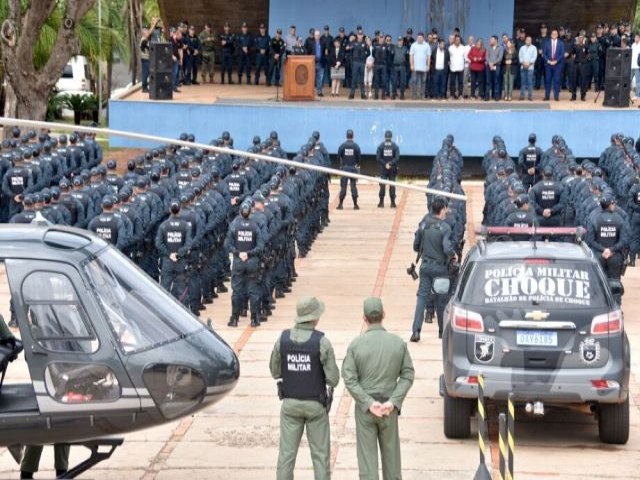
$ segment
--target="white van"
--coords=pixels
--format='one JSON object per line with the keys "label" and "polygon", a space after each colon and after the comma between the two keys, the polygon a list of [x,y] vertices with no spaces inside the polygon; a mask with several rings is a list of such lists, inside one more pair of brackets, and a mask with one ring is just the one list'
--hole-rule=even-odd
{"label": "white van", "polygon": [[56,84],[56,89],[62,93],[68,93],[87,94],[91,92],[90,71],[89,64],[85,56],[75,56],[65,65],[63,73],[61,77]]}

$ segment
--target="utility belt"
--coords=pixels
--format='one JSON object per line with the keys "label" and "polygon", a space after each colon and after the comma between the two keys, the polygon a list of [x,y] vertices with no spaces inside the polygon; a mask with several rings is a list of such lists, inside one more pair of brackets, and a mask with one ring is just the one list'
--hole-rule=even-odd
{"label": "utility belt", "polygon": [[441,266],[446,266],[448,262],[444,261],[440,261],[435,259],[422,257],[422,261],[423,263],[436,265]]}
{"label": "utility belt", "polygon": [[285,397],[283,389],[283,384],[282,380],[277,382],[277,392],[279,400],[283,400],[286,398],[301,400],[316,401],[323,405],[328,413],[330,412],[333,401],[334,392],[334,388],[327,386],[324,393],[318,398],[303,398]]}

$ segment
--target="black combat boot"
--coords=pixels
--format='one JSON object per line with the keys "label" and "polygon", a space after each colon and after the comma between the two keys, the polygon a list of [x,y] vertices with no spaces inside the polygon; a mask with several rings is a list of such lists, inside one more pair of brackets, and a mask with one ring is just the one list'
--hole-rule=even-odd
{"label": "black combat boot", "polygon": [[285,296],[282,289],[276,289],[275,298],[279,299],[280,298],[284,298]]}
{"label": "black combat boot", "polygon": [[384,208],[384,202],[381,198],[377,206],[379,208]]}
{"label": "black combat boot", "polygon": [[413,333],[410,339],[411,342],[419,342],[420,340],[420,332],[413,332]]}
{"label": "black combat boot", "polygon": [[258,327],[260,326],[260,322],[258,319],[257,313],[252,312],[251,317],[251,326],[254,327]]}
{"label": "black combat boot", "polygon": [[337,210],[342,210],[343,208],[343,200],[345,199],[340,199],[339,203],[337,207]]}
{"label": "black combat boot", "polygon": [[433,323],[434,311],[432,310],[427,310],[426,312],[425,323],[429,323],[429,324]]}
{"label": "black combat boot", "polygon": [[359,210],[360,208],[357,202],[357,197],[355,198],[353,198],[354,208],[353,206],[354,210]]}
{"label": "black combat boot", "polygon": [[228,292],[228,288],[223,284],[225,283],[220,283],[217,288],[218,293],[226,293]]}
{"label": "black combat boot", "polygon": [[238,325],[238,316],[232,314],[229,321],[227,325],[230,327],[237,327]]}
{"label": "black combat boot", "polygon": [[391,201],[390,208],[396,208],[397,206],[395,202],[395,199],[392,199]]}

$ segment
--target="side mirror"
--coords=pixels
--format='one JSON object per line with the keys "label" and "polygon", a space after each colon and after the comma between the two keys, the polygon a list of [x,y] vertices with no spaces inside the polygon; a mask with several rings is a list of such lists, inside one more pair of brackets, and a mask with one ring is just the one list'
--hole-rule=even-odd
{"label": "side mirror", "polygon": [[622,284],[620,280],[613,279],[608,281],[611,292],[614,297],[621,296],[623,296],[625,292],[624,290],[624,286]]}

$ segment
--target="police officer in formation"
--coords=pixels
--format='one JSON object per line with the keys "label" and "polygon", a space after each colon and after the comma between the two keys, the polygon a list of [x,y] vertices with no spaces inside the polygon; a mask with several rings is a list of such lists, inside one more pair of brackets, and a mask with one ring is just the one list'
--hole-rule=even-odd
{"label": "police officer in formation", "polygon": [[[346,133],[346,141],[339,147],[337,155],[340,167],[343,171],[354,173],[360,172],[361,152],[360,147],[355,143],[353,130],[349,129]],[[343,203],[347,193],[347,183],[350,183],[351,194],[355,211],[359,210],[358,201],[357,179],[349,178],[342,176],[340,182],[341,186],[339,196],[339,204],[337,209],[343,209]]]}
{"label": "police officer in formation", "polygon": [[[385,141],[379,145],[376,154],[376,158],[380,168],[380,177],[385,180],[395,181],[397,176],[400,157],[400,151],[398,146],[392,140],[392,131],[388,130],[385,133]],[[390,208],[396,208],[396,191],[395,186],[389,186]],[[380,183],[379,200],[378,208],[384,208],[384,200],[386,192],[386,186]]]}
{"label": "police officer in formation", "polygon": [[331,343],[324,333],[316,329],[325,307],[322,301],[314,297],[303,297],[298,300],[294,327],[284,331],[276,341],[272,351],[269,366],[272,377],[279,380],[278,391],[282,404],[280,416],[280,443],[276,479],[281,480],[293,480],[295,463],[302,435],[305,429],[311,453],[315,480],[330,480],[330,424],[328,415],[331,404],[332,391],[338,384],[340,375]]}
{"label": "police officer in formation", "polygon": [[522,178],[522,182],[527,190],[536,183],[539,177],[539,167],[543,152],[541,148],[536,145],[537,137],[535,133],[530,133],[528,140],[528,145],[520,151],[518,160],[519,174]]}
{"label": "police officer in formation", "polygon": [[367,327],[366,331],[350,343],[342,367],[342,375],[347,389],[356,402],[355,411],[357,454],[359,475],[361,479],[378,479],[378,445],[381,454],[383,479],[401,479],[401,457],[398,420],[404,400],[414,381],[415,372],[407,344],[397,335],[387,332],[382,325],[385,315],[381,299],[377,297],[371,297],[364,300],[364,321]]}
{"label": "police officer in formation", "polygon": [[[634,147],[634,140],[620,133],[612,134],[610,145],[604,150],[596,163],[589,160],[578,161],[561,135],[553,135],[550,147],[540,155],[540,150],[534,147],[531,135],[529,146],[522,150],[519,157],[519,169],[515,173],[511,167],[511,158],[502,154],[506,148],[501,138],[495,136],[493,147],[484,157],[483,166],[487,174],[485,189],[485,225],[501,225],[517,227],[538,226],[581,226],[587,229],[587,242],[600,262],[607,276],[612,279],[620,279],[624,273],[625,265],[635,265],[635,259],[640,249],[640,183],[640,157]],[[542,172],[543,178],[537,182],[532,181],[532,169],[534,162],[537,167],[534,173]]]}
{"label": "police officer in formation", "polygon": [[[0,212],[4,221],[29,222],[39,214],[52,223],[89,229],[121,250],[197,315],[221,293],[228,291],[225,284],[232,276],[229,253],[236,253],[236,269],[233,319],[251,313],[252,325],[257,326],[271,314],[277,299],[290,292],[297,275],[294,262],[297,255],[304,256],[309,252],[316,237],[329,222],[329,175],[303,170],[290,169],[274,164],[191,147],[160,146],[130,160],[125,175],[118,175],[116,161],[110,160],[101,166],[102,152],[92,136],[76,134],[59,140],[43,132],[34,144],[35,134],[23,135],[15,128],[14,140],[3,143],[0,154],[3,190],[0,196]],[[303,163],[330,166],[330,159],[318,132],[314,132],[295,157]],[[239,235],[235,228],[244,218],[240,210],[245,201],[245,221],[258,224],[257,241],[264,244],[259,254],[243,263],[239,259],[249,239],[249,234]],[[275,131],[264,141],[255,138],[250,151],[277,158],[286,157]],[[229,132],[210,142],[215,146],[234,146]],[[195,136],[185,133],[180,135],[181,141],[194,142]],[[238,234],[235,238],[225,242],[230,232]]]}

